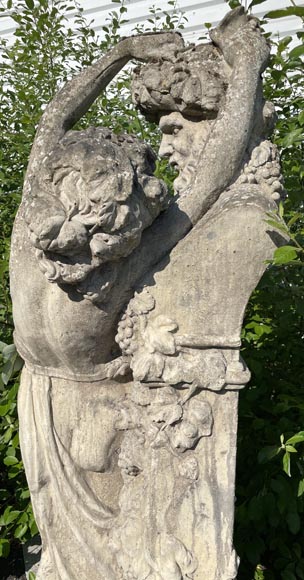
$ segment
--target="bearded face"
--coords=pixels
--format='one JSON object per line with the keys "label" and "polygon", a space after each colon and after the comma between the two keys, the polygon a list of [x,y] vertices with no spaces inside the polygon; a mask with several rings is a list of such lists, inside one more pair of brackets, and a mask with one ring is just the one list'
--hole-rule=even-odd
{"label": "bearded face", "polygon": [[178,177],[174,180],[174,189],[177,194],[185,192],[191,185],[193,178],[197,171],[197,164],[199,160],[200,154],[207,140],[211,130],[212,121],[208,120],[202,120],[188,119],[178,112],[174,112],[170,114],[161,117],[159,125],[162,132],[162,138],[159,152],[160,156],[169,158],[169,164],[176,168],[179,173]]}

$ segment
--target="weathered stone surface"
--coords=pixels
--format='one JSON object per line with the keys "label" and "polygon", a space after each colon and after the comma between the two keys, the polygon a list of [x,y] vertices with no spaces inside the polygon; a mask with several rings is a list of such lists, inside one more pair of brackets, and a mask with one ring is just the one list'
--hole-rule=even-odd
{"label": "weathered stone surface", "polygon": [[[106,56],[67,84],[47,107],[37,131],[25,183],[23,200],[15,223],[11,263],[11,280],[17,347],[25,362],[19,395],[20,435],[24,462],[43,547],[38,580],[234,580],[239,562],[232,545],[238,392],[249,381],[250,373],[240,355],[240,332],[246,304],[281,238],[266,222],[266,213],[274,211],[283,189],[277,150],[267,138],[275,120],[272,105],[263,101],[260,75],[268,61],[269,49],[256,20],[236,8],[212,33],[211,45],[185,49],[181,36],[173,33],[144,35],[123,40]],[[104,87],[131,57],[147,62],[135,73],[133,97],[144,113],[158,119],[163,136],[160,151],[178,170],[174,198],[170,200],[164,184],[153,175],[155,156],[150,147],[131,135],[116,136],[106,129],[94,128],[78,132],[70,130]]]}

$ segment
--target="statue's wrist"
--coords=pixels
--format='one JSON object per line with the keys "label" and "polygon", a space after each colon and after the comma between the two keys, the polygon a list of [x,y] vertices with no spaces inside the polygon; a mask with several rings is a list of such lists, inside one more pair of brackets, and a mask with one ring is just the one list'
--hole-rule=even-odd
{"label": "statue's wrist", "polygon": [[119,57],[127,57],[131,58],[132,56],[132,37],[128,37],[121,40],[117,43],[113,49],[114,52],[117,52]]}
{"label": "statue's wrist", "polygon": [[259,77],[261,73],[264,69],[263,63],[258,55],[253,51],[247,50],[241,53],[237,53],[234,57],[232,67],[233,71],[237,71],[242,73],[246,78]]}

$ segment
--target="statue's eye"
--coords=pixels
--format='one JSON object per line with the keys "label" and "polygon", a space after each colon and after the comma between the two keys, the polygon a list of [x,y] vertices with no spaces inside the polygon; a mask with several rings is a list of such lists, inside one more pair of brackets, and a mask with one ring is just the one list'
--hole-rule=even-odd
{"label": "statue's eye", "polygon": [[179,127],[178,129],[177,127],[173,129],[172,133],[173,135],[177,135],[179,132]]}

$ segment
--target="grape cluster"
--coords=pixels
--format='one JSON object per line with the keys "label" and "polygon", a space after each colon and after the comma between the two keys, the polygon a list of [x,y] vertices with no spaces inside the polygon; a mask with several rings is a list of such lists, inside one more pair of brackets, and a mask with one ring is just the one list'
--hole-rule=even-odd
{"label": "grape cluster", "polygon": [[137,315],[135,313],[131,313],[125,312],[122,317],[118,325],[118,331],[115,339],[119,346],[123,354],[127,355],[131,355],[135,352],[136,348],[136,341],[134,336],[138,323]]}
{"label": "grape cluster", "polygon": [[276,146],[269,141],[264,141],[252,150],[251,156],[247,163],[244,164],[243,171],[238,180],[239,183],[244,184],[248,183],[261,185],[262,189],[274,200],[279,200],[284,191],[283,180],[281,172],[278,150]]}

